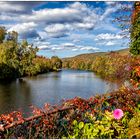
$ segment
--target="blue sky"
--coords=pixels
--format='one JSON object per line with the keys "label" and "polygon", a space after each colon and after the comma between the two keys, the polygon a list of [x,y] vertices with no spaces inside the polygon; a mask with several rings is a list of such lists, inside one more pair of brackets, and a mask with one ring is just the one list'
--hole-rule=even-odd
{"label": "blue sky", "polygon": [[123,49],[128,47],[129,38],[129,34],[127,30],[125,35],[123,34],[125,31],[122,31],[117,22],[111,22],[116,18],[114,17],[119,16],[118,10],[123,6],[127,6],[132,7],[132,3],[130,2],[118,3],[120,2],[31,2],[28,1],[24,2],[0,2],[0,26],[5,26],[8,31],[16,30],[19,34],[19,39],[27,39],[31,43],[32,43],[39,48],[38,56],[39,55],[50,57],[56,55],[62,58],[67,57],[74,56],[82,53],[86,53],[101,52],[115,50]]}

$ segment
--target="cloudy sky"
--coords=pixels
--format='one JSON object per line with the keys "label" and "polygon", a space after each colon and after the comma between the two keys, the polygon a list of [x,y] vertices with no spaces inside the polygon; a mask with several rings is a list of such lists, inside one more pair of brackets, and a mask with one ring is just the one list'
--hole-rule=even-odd
{"label": "cloudy sky", "polygon": [[133,7],[131,2],[120,3],[114,2],[30,2],[0,2],[0,26],[5,26],[8,31],[17,31],[19,34],[19,40],[23,39],[27,39],[31,43],[32,43],[39,48],[38,54],[50,57],[54,55],[57,55],[62,58],[63,57],[75,56],[75,55],[83,53],[89,53],[102,51],[108,51],[122,49],[128,47],[129,37],[129,33],[125,34],[124,33],[119,26],[118,22],[113,22],[116,16],[120,16],[119,10],[122,6]]}

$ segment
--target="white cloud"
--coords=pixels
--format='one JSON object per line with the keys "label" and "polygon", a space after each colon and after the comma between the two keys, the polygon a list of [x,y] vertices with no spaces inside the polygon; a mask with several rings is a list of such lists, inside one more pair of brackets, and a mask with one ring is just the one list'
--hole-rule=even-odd
{"label": "white cloud", "polygon": [[72,40],[83,41],[85,39],[89,39],[93,40],[96,36],[95,34],[90,34],[86,32],[87,33],[79,34],[73,33],[68,37]]}
{"label": "white cloud", "polygon": [[46,24],[59,23],[64,23],[79,22],[83,19],[81,19],[81,15],[80,11],[79,11],[75,9],[63,8],[65,9],[54,8],[56,9],[44,9],[37,11],[33,11],[32,14],[28,16],[24,15],[21,16],[21,18],[24,22],[24,20],[29,21],[41,22],[45,22]]}
{"label": "white cloud", "polygon": [[52,43],[45,41],[40,41],[40,39],[35,39],[35,43],[34,41],[35,45],[40,46],[46,46],[47,45],[48,46]]}
{"label": "white cloud", "polygon": [[39,40],[43,42],[44,40],[46,43],[46,40],[48,36],[46,32],[44,31],[38,31],[39,36],[40,36]]}
{"label": "white cloud", "polygon": [[[95,26],[99,16],[96,14],[96,10],[90,8],[85,4],[78,2],[77,2],[70,4],[63,8],[52,8],[46,9],[48,8],[37,10],[36,11],[31,8],[32,7],[30,6],[34,7],[38,5],[34,2],[31,2],[35,5],[33,6],[29,3],[29,2],[24,4],[23,2],[23,5],[17,2],[12,2],[10,3],[4,2],[7,7],[13,7],[9,10],[8,14],[6,10],[1,12],[0,20],[12,22],[11,26],[9,30],[14,30],[20,33],[24,33],[27,31],[27,27],[32,32],[36,30],[36,34],[43,34],[43,38],[48,37],[56,38],[68,36],[70,31],[77,30],[92,30]],[[42,32],[45,30],[46,34]],[[17,12],[18,13],[21,12],[18,16]],[[16,12],[12,11],[15,9]],[[30,9],[28,11],[27,7],[28,8]]]}
{"label": "white cloud", "polygon": [[99,48],[91,46],[82,46],[80,50],[95,51],[101,50]]}
{"label": "white cloud", "polygon": [[10,21],[15,20],[17,20],[17,17],[13,17],[13,13],[11,17],[9,13],[9,15],[3,14],[1,12],[0,16],[0,20],[3,21],[7,21],[12,20]]}
{"label": "white cloud", "polygon": [[78,49],[77,48],[73,48],[72,51],[78,51]]}
{"label": "white cloud", "polygon": [[[28,29],[31,33],[31,37],[33,32],[34,33],[36,34],[37,37],[37,33],[41,38],[42,39],[49,38],[47,37],[53,38],[57,38],[64,37],[70,35],[71,31],[89,30],[93,30],[96,26],[96,30],[98,28],[103,28],[106,26],[104,25],[99,24],[101,18],[102,19],[103,19],[114,10],[112,9],[106,9],[105,13],[100,17],[101,16],[96,13],[96,8],[92,8],[83,3],[77,2],[70,4],[63,8],[48,8],[37,10],[29,9],[30,13],[26,14],[24,10],[28,11],[27,8],[31,7],[31,3],[26,3],[22,5],[18,3],[12,4],[13,3],[8,4],[6,1],[6,5],[10,6],[14,5],[18,7],[14,9],[20,10],[24,13],[15,17],[9,14],[6,14],[2,16],[0,16],[0,19],[15,20],[17,23],[13,23],[15,24],[8,30],[15,30],[20,33],[23,34],[27,33]],[[37,3],[33,2],[34,6],[37,6]],[[21,22],[19,24],[17,21]],[[29,4],[30,6],[26,5]]]}
{"label": "white cloud", "polygon": [[78,45],[71,43],[62,43],[60,44],[48,44],[44,45],[46,44],[38,46],[39,49],[41,50],[56,51],[69,51],[67,50],[72,51],[85,51],[83,50],[91,52],[95,51],[99,51],[100,49],[96,47],[83,45]]}
{"label": "white cloud", "polygon": [[103,34],[98,34],[95,38],[96,41],[101,40],[111,40],[122,39],[123,37],[121,35],[108,33],[101,33]]}
{"label": "white cloud", "polygon": [[116,44],[115,43],[110,41],[106,43],[107,46],[111,46]]}
{"label": "white cloud", "polygon": [[101,22],[102,21],[109,15],[117,10],[117,9],[113,7],[109,8],[111,7],[107,8],[103,15],[100,17]]}
{"label": "white cloud", "polygon": [[68,31],[70,30],[70,26],[67,24],[68,25],[62,24],[54,24],[47,26],[45,29],[45,30],[48,35],[48,36],[53,37],[57,37],[57,38],[61,37],[66,36]]}
{"label": "white cloud", "polygon": [[21,38],[26,38],[24,39],[29,38],[34,38],[39,37],[39,36],[36,30],[35,29],[37,26],[38,25],[33,22],[31,22],[27,23],[17,24],[11,27],[8,31],[16,31],[23,37]]}
{"label": "white cloud", "polygon": [[[63,8],[46,9],[42,9],[38,11],[33,11],[32,14],[28,15],[23,15],[19,18],[22,20],[28,22],[26,21],[30,22],[33,21],[37,23],[42,23],[48,25],[48,29],[49,28],[49,24],[57,24],[53,26],[58,26],[58,24],[68,24],[63,26],[67,26],[71,27],[71,29],[76,28],[88,29],[92,29],[95,25],[96,21],[98,20],[98,16],[95,11],[96,10],[91,9],[86,5],[79,2],[75,2],[75,3],[68,6],[62,9]],[[66,28],[68,27],[64,27]]]}
{"label": "white cloud", "polygon": [[35,29],[33,28],[37,27],[37,23],[36,25],[34,22],[31,22],[27,23],[17,24],[11,27],[8,31],[17,31],[19,33],[23,33],[30,30]]}
{"label": "white cloud", "polygon": [[26,14],[24,13],[28,13],[32,11],[32,8],[34,8],[43,4],[47,2],[40,2],[36,1],[32,2],[34,1],[27,2],[23,1],[25,2],[19,1],[0,1],[0,7],[1,13],[7,12],[5,13],[9,12],[7,13],[13,13],[18,15],[20,12],[20,14],[22,13]]}
{"label": "white cloud", "polygon": [[50,47],[46,45],[40,45],[38,48],[41,50],[48,50],[46,49],[51,50],[49,49]]}
{"label": "white cloud", "polygon": [[73,44],[74,43],[77,43],[81,41],[78,39],[72,39]]}
{"label": "white cloud", "polygon": [[71,43],[63,43],[61,44],[62,46],[68,48],[66,47],[70,48],[75,47],[75,44]]}
{"label": "white cloud", "polygon": [[96,41],[96,45],[99,46],[117,46],[115,45],[122,46],[120,45],[124,44],[124,42],[128,42],[128,40],[126,40],[125,36],[119,33],[115,34],[107,33],[100,33],[102,34],[98,34],[94,39]]}
{"label": "white cloud", "polygon": [[22,5],[18,4],[14,4],[14,6],[11,6],[11,3],[9,2],[10,3],[6,2],[0,2],[0,7],[1,11],[5,11],[6,12],[8,11],[12,12],[16,12],[23,11],[25,7]]}
{"label": "white cloud", "polygon": [[81,4],[80,2],[76,2],[74,3],[70,5],[69,4],[69,8],[76,9],[83,11],[87,11],[87,5],[85,4]]}
{"label": "white cloud", "polygon": [[105,47],[111,46],[110,47],[115,46],[118,45],[116,46],[121,46],[122,43],[124,43],[120,40],[121,41],[115,40],[101,40],[95,44],[98,46]]}
{"label": "white cloud", "polygon": [[105,3],[110,6],[115,4],[117,2],[110,1],[106,1]]}

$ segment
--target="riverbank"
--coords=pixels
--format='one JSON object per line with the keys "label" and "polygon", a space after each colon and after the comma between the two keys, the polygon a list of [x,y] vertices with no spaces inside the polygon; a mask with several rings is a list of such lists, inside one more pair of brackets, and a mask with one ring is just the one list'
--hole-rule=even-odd
{"label": "riverbank", "polygon": [[[57,105],[51,105],[47,103],[45,104],[43,109],[32,106],[32,110],[33,116],[28,118],[24,119],[22,112],[12,112],[9,114],[0,116],[0,123],[1,121],[0,130],[0,134],[1,138],[61,138],[82,138],[80,139],[87,138],[126,138],[140,138],[139,131],[140,121],[139,123],[140,111],[140,91],[138,85],[133,87],[133,82],[131,87],[127,87],[123,86],[116,91],[111,92],[106,94],[93,96],[89,99],[85,99],[78,97],[71,99],[64,100],[61,104]],[[139,83],[138,79],[139,79],[140,75],[139,70],[139,65],[134,67],[133,78],[135,82]],[[23,127],[25,131],[23,131]]]}
{"label": "riverbank", "polygon": [[[63,101],[62,105],[52,106],[48,104],[45,104],[43,109],[33,107],[33,112],[34,116],[27,118],[29,119],[24,119],[21,112],[14,112],[7,115],[1,115],[0,119],[1,123],[0,130],[0,138],[59,138],[140,138],[139,133],[139,126],[140,124],[138,120],[140,113],[139,111],[140,107],[139,103],[140,99],[140,94],[138,94],[137,90],[133,90],[128,88],[122,87],[118,91],[103,95],[94,96],[88,99],[83,99],[78,97],[71,99]],[[119,109],[123,112],[122,116],[117,116],[120,118],[114,118],[113,111],[117,111],[115,110]],[[51,111],[55,112],[51,114],[48,113]],[[19,123],[13,126],[17,122]],[[63,109],[68,108],[70,109]],[[23,130],[24,127],[24,132]]]}
{"label": "riverbank", "polygon": [[119,51],[118,52],[102,53],[94,53],[90,55],[88,54],[78,56],[70,58],[63,59],[63,68],[74,69],[87,70],[92,71],[96,73],[102,77],[109,80],[115,80],[119,79],[124,81],[130,79],[132,75],[132,70],[134,66],[139,65],[139,63],[140,57],[131,56],[130,54]]}

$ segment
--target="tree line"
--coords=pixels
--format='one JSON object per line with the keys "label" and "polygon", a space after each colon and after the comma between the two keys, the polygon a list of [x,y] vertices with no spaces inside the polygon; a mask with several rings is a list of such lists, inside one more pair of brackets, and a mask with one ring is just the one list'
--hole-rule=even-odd
{"label": "tree line", "polygon": [[137,65],[140,59],[140,57],[130,56],[130,54],[124,54],[117,52],[110,52],[106,53],[100,53],[86,54],[79,56],[76,57],[63,59],[63,68],[73,69],[84,70],[92,71],[99,75],[103,78],[107,79],[108,80],[115,80],[119,79],[124,80],[130,79],[131,75],[131,71],[133,66]]}
{"label": "tree line", "polygon": [[37,56],[37,52],[40,50],[38,48],[33,46],[33,44],[29,44],[27,40],[22,40],[20,43],[18,40],[18,33],[14,31],[8,33],[5,27],[0,27],[0,80],[7,80],[25,76],[31,76],[51,71],[56,71],[62,67],[62,63],[61,59],[56,56],[51,57],[51,59],[41,56]]}

